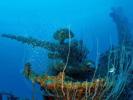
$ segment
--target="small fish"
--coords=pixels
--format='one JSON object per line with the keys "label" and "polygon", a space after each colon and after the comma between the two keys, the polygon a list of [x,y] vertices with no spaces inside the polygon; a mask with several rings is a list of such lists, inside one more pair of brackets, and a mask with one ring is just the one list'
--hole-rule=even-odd
{"label": "small fish", "polygon": [[115,71],[115,66],[113,64],[112,67],[109,68],[109,73],[114,73]]}

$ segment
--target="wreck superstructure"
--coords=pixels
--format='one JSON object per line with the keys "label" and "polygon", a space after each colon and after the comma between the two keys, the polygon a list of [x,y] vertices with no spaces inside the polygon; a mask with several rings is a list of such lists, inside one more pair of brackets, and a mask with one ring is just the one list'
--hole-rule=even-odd
{"label": "wreck superstructure", "polygon": [[[118,33],[118,45],[112,47],[112,46],[105,52],[100,56],[98,68],[97,70],[94,62],[92,61],[87,57],[89,53],[89,52],[85,45],[84,45],[82,40],[74,40],[73,38],[75,34],[69,29],[67,28],[63,28],[56,31],[53,35],[53,38],[57,41],[55,42],[38,40],[38,39],[31,37],[26,37],[18,35],[6,34],[2,34],[2,37],[8,38],[21,42],[25,44],[31,45],[34,47],[39,47],[43,49],[47,49],[48,51],[48,58],[52,60],[56,60],[56,63],[48,65],[51,67],[52,76],[48,75],[43,75],[37,74],[33,71],[31,67],[32,67],[30,62],[26,63],[24,69],[24,74],[26,78],[32,81],[32,83],[36,83],[39,84],[42,91],[45,91],[44,96],[46,92],[50,96],[55,99],[72,100],[79,100],[83,99],[84,100],[89,99],[89,100],[93,99],[95,100],[112,99],[116,99],[122,94],[120,93],[124,94],[123,90],[125,86],[127,86],[129,83],[126,83],[128,78],[130,69],[132,69],[133,61],[133,42],[130,30],[128,26],[128,24],[127,20],[122,14],[119,9],[113,9],[110,15],[116,25]],[[133,81],[130,81],[130,84],[133,82]]]}

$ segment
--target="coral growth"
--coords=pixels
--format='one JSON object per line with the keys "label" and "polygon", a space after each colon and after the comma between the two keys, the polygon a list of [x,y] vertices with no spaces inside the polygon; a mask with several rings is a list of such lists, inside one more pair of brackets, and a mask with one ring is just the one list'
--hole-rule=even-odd
{"label": "coral growth", "polygon": [[[49,95],[53,96],[54,100],[56,97],[56,99],[69,100],[73,100],[71,99],[77,100],[93,98],[94,100],[98,100],[99,97],[100,99],[100,94],[106,87],[106,83],[105,79],[97,79],[91,82],[83,81],[85,82],[77,82],[67,81],[67,76],[66,78],[65,73],[62,72],[60,73],[56,76],[40,75],[35,74],[31,69],[29,65],[29,63],[27,64],[25,64],[25,68],[24,73],[26,77],[32,80],[32,82],[38,83],[41,86],[42,90],[46,91],[48,94]],[[103,98],[101,95],[101,99]]]}
{"label": "coral growth", "polygon": [[[18,36],[9,34],[2,34],[2,37],[13,39],[29,45],[32,45],[34,47],[41,47],[41,48],[49,50],[48,57],[51,59],[56,59],[57,64],[50,65],[50,68],[52,68],[51,73],[52,71],[53,75],[57,75],[58,73],[63,71],[64,67],[67,66],[65,72],[65,74],[77,80],[86,80],[87,78],[87,76],[92,76],[95,70],[93,63],[89,60],[87,60],[88,51],[86,47],[83,45],[83,41],[81,40],[78,41],[76,40],[71,41],[71,43],[68,41],[64,41],[67,39],[73,38],[74,36],[73,32],[70,30],[66,28],[63,28],[58,30],[54,33],[53,38],[59,41],[59,43],[54,43],[46,41],[42,41],[37,39],[35,39],[31,37],[27,38],[22,36]],[[82,75],[80,75],[80,74],[82,71]],[[81,70],[81,72],[80,73],[80,68]],[[82,77],[77,76],[79,75]],[[69,59],[68,57],[69,55]]]}
{"label": "coral growth", "polygon": [[74,37],[74,35],[72,31],[67,28],[62,28],[64,29],[57,30],[54,34],[53,36],[55,40],[58,40],[60,44],[63,44],[66,39],[69,39]]}

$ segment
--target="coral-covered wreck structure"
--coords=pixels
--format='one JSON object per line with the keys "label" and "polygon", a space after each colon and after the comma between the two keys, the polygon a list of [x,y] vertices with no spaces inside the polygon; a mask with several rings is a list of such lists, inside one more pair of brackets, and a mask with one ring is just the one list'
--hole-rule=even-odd
{"label": "coral-covered wreck structure", "polygon": [[[133,42],[131,36],[130,30],[128,26],[127,20],[120,11],[119,9],[113,9],[110,15],[113,20],[116,24],[118,32],[118,45],[112,47],[100,56],[98,68],[96,68],[95,64],[86,56],[90,53],[89,52],[84,44],[82,40],[73,40],[74,35],[75,35],[71,30],[67,28],[63,28],[58,30],[54,33],[53,38],[58,41],[54,42],[44,41],[40,40],[30,37],[19,36],[10,34],[2,34],[2,37],[13,39],[26,44],[31,45],[34,47],[39,47],[43,49],[47,49],[49,51],[48,54],[48,58],[51,59],[55,59],[57,63],[51,64],[49,65],[51,69],[52,75],[42,75],[38,74],[32,70],[32,64],[28,61],[24,66],[24,73],[25,77],[35,83],[39,84],[41,89],[43,93],[43,97],[46,98],[46,94],[48,95],[49,99],[52,98],[52,100],[56,99],[67,100],[101,100],[108,99],[119,98],[120,95],[124,97],[124,94],[123,89],[128,90],[128,85],[132,83],[133,83],[133,81],[127,82],[127,80],[130,74],[129,74],[132,69],[133,61]],[[111,68],[115,70],[109,71],[109,70]]]}

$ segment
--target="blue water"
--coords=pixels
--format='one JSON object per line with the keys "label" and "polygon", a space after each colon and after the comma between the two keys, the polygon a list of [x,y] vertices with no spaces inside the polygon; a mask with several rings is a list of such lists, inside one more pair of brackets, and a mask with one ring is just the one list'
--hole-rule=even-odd
{"label": "blue water", "polygon": [[[74,32],[77,39],[83,39],[85,43],[88,47],[91,53],[90,56],[93,59],[95,59],[95,48],[98,40],[99,50],[100,53],[104,52],[109,46],[111,39],[111,44],[117,44],[117,40],[116,29],[115,25],[109,15],[112,7],[117,7],[122,6],[131,24],[133,23],[133,0],[0,0],[0,34],[5,33],[15,34],[19,35],[28,36],[32,36],[39,39],[46,40],[52,40],[52,34],[58,29],[64,27],[70,27],[73,32]],[[47,69],[47,62],[46,51],[37,48],[33,50],[31,46],[24,45],[15,41],[10,40],[0,37],[0,91],[7,91],[12,93],[18,96],[23,97],[31,98],[32,91],[30,81],[25,79],[22,73],[23,66],[26,61],[30,61],[34,62],[34,69],[40,72]],[[41,98],[39,87],[36,91],[38,100]]]}

